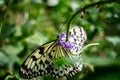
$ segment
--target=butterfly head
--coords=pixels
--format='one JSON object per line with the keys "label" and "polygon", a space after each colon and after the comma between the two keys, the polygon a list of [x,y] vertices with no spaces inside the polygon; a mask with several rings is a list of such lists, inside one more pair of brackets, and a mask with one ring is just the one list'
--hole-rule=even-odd
{"label": "butterfly head", "polygon": [[59,35],[58,40],[62,46],[66,48],[71,49],[74,47],[74,42],[73,41],[74,35],[72,34],[69,35],[69,39],[70,40],[66,41],[66,32],[63,32]]}

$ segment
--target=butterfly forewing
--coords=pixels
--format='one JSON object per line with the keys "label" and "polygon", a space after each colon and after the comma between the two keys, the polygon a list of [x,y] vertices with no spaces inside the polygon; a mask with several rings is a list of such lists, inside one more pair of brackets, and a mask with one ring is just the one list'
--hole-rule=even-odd
{"label": "butterfly forewing", "polygon": [[50,51],[52,51],[54,46],[56,45],[56,41],[52,41],[52,42],[47,43],[41,46],[34,50],[32,54],[26,59],[20,68],[20,69],[19,73],[21,77],[26,78],[31,78],[37,76],[39,76],[40,74],[40,76],[45,74],[46,72],[47,74],[47,68],[50,64],[50,62],[54,55],[55,57],[55,54],[51,54],[53,53]]}

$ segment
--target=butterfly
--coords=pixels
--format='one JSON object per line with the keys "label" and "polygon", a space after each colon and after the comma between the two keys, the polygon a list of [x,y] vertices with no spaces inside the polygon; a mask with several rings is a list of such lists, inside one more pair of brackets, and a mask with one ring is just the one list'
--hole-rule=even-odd
{"label": "butterfly", "polygon": [[[81,61],[82,57],[82,56],[83,55],[79,54],[84,44],[87,39],[86,33],[84,29],[81,27],[77,26],[73,26],[69,31],[70,33],[68,37],[68,41],[66,41],[66,32],[62,32],[57,38],[57,39],[44,44],[35,49],[29,57],[28,55],[28,58],[24,61],[19,70],[19,73],[22,78],[30,79],[38,76],[44,76],[46,74],[50,74],[55,78],[59,78],[64,76],[68,76],[68,75],[72,77],[74,75],[78,72],[82,70],[83,65]],[[79,60],[71,64],[64,64],[59,66],[55,66],[55,61],[56,59],[60,59],[62,58],[70,58],[68,59],[73,60],[77,58],[79,59]]]}

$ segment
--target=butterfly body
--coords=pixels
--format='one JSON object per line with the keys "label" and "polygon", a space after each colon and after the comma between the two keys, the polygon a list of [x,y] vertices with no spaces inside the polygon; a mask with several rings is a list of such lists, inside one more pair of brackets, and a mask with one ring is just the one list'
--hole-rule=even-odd
{"label": "butterfly body", "polygon": [[[24,62],[20,68],[19,73],[21,77],[29,79],[34,77],[41,76],[42,76],[48,73],[49,74],[51,74],[54,78],[58,78],[69,75],[72,76],[76,74],[77,72],[81,71],[82,67],[81,59],[82,59],[80,54],[78,54],[80,50],[81,50],[84,43],[86,39],[86,34],[83,28],[81,27],[72,27],[74,28],[70,29],[70,33],[73,34],[72,38],[69,37],[69,41],[67,43],[65,40],[66,35],[64,33],[59,36],[56,40],[46,43],[39,47],[35,49],[32,53]],[[69,58],[71,61],[77,58],[78,59],[80,59],[75,62],[76,63],[68,64],[63,64],[59,66],[54,65],[57,64],[54,62],[58,59],[62,59],[60,58]],[[74,54],[71,54],[72,53]]]}

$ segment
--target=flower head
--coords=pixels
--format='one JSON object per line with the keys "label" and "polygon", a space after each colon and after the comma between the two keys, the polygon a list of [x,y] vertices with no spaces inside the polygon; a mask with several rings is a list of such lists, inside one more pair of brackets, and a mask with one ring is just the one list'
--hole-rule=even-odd
{"label": "flower head", "polygon": [[[66,41],[66,32],[62,32],[59,36],[59,39],[58,39],[61,45],[66,48],[71,49],[74,47],[74,43],[72,41]],[[74,35],[72,34],[69,35],[69,40],[72,40],[70,39],[74,38]]]}

